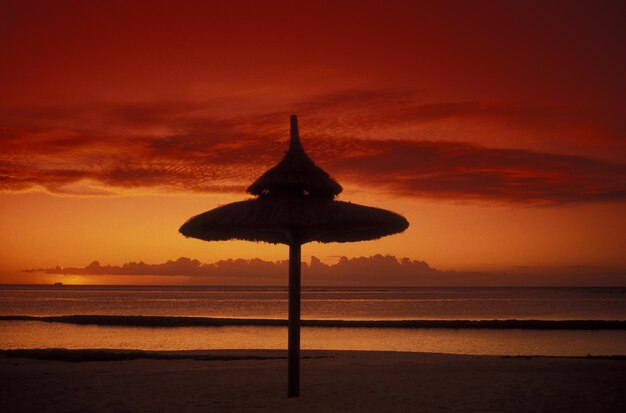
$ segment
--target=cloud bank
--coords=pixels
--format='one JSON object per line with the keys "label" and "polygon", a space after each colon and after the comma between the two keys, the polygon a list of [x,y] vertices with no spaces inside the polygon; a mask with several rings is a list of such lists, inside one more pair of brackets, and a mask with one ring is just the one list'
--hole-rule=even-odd
{"label": "cloud bank", "polygon": [[[479,200],[489,202],[546,205],[580,202],[626,201],[626,164],[583,154],[598,148],[609,154],[625,150],[623,123],[606,114],[585,113],[565,108],[543,108],[503,102],[421,102],[417,92],[401,90],[350,90],[312,97],[292,104],[294,111],[304,114],[303,132],[307,149],[316,160],[342,183],[398,196],[443,199]],[[104,195],[121,191],[145,189],[172,192],[241,192],[263,171],[279,160],[285,147],[288,112],[277,110],[259,111],[238,116],[220,109],[225,102],[218,100],[197,103],[183,102],[118,103],[49,107],[0,107],[0,191],[19,191],[41,189],[60,194]],[[467,125],[499,125],[499,134],[524,130],[527,138],[541,130],[568,147],[579,145],[582,134],[596,147],[576,146],[579,155],[553,153],[539,145],[520,148],[518,139],[497,147],[485,146],[482,139],[462,130]]]}
{"label": "cloud bank", "polygon": [[[626,273],[622,270],[610,270],[593,267],[571,267],[551,268],[513,267],[509,271],[491,272],[444,271],[433,268],[423,261],[378,254],[373,256],[349,258],[342,256],[336,264],[327,264],[313,256],[310,263],[302,262],[303,285],[322,286],[555,286],[617,286],[626,285]],[[23,270],[29,273],[63,275],[100,276],[152,276],[179,277],[181,284],[244,285],[287,285],[288,261],[271,262],[258,259],[235,259],[221,260],[214,263],[203,263],[195,259],[182,257],[159,264],[147,264],[143,262],[132,262],[121,265],[101,265],[97,260],[84,267],[57,267]]]}

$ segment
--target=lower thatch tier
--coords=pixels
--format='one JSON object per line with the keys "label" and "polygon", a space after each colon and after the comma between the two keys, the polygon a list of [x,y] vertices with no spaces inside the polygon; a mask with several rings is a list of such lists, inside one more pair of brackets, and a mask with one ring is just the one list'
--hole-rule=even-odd
{"label": "lower thatch tier", "polygon": [[183,235],[208,241],[234,240],[232,239],[287,244],[298,243],[302,244],[314,241],[326,243],[333,242],[349,242],[371,240],[403,231],[410,225],[405,218],[395,213],[386,210],[338,201],[305,198],[294,199],[271,198],[267,197],[228,204],[198,215],[188,220],[179,230]]}

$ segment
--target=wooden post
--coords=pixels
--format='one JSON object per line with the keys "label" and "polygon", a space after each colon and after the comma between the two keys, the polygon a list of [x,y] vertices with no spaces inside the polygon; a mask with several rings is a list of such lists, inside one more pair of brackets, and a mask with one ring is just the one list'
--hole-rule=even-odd
{"label": "wooden post", "polygon": [[289,246],[289,315],[288,322],[288,397],[299,397],[300,368],[300,317],[301,295],[301,244],[295,239]]}

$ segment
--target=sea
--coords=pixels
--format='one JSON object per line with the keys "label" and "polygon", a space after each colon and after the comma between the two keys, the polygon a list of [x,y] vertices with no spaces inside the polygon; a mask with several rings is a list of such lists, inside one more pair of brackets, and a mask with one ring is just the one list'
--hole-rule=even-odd
{"label": "sea", "polygon": [[[479,355],[548,356],[626,355],[626,288],[505,288],[327,287],[304,287],[302,291],[302,320],[325,320],[322,326],[303,326],[301,343],[302,349],[424,352]],[[0,285],[0,350],[42,348],[154,350],[164,351],[187,350],[287,349],[287,329],[285,325],[274,325],[266,320],[285,320],[287,316],[288,295],[286,287],[105,286]],[[452,327],[425,328],[420,326],[394,327],[392,322],[413,320],[453,321]],[[499,328],[468,328],[469,321],[500,320]],[[186,322],[200,319],[236,319],[236,325]],[[550,321],[540,328],[520,327],[520,320]],[[567,328],[571,320],[581,320],[583,328]],[[366,326],[338,321],[368,321]],[[606,321],[619,323],[609,328],[602,326]],[[84,316],[82,322],[67,316]],[[109,323],[111,316],[115,316],[116,323]]]}

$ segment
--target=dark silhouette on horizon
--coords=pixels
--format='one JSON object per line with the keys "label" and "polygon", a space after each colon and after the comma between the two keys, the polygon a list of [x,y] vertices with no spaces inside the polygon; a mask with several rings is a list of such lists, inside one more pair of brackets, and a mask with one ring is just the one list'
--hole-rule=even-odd
{"label": "dark silhouette on horizon", "polygon": [[[431,266],[425,261],[386,255],[377,254],[371,256],[351,257],[341,256],[336,263],[326,263],[312,255],[309,262],[302,261],[302,274],[308,286],[382,286],[431,287],[549,287],[557,285],[565,287],[621,286],[624,272],[619,267],[601,266],[575,266],[543,267],[519,266],[496,269],[492,271],[443,270]],[[185,256],[174,260],[168,260],[162,263],[150,264],[143,261],[133,261],[118,265],[109,265],[94,261],[83,267],[65,267],[57,266],[46,268],[25,269],[21,272],[64,275],[81,275],[94,276],[93,285],[98,283],[98,276],[147,276],[186,277],[179,282],[185,285],[236,285],[241,286],[262,285],[267,286],[282,285],[284,273],[288,272],[288,261],[267,261],[259,258],[245,259],[223,259],[208,264]],[[138,278],[137,283],[143,283],[144,279]]]}
{"label": "dark silhouette on horizon", "polygon": [[297,116],[292,114],[290,121],[290,141],[289,148],[284,157],[277,165],[267,171],[246,190],[257,199],[232,203],[193,217],[178,230],[185,236],[210,241],[239,239],[289,245],[289,309],[288,332],[288,397],[299,397],[300,356],[301,245],[312,241],[325,242],[351,242],[375,239],[403,231],[410,225],[405,218],[393,212],[334,200],[343,189],[330,175],[316,165],[305,152],[300,141]]}
{"label": "dark silhouette on horizon", "polygon": [[[555,320],[521,319],[501,319],[483,320],[461,319],[417,319],[395,320],[346,320],[324,319],[307,319],[302,321],[302,325],[314,327],[353,328],[452,329],[479,329],[502,330],[516,329],[547,330],[626,330],[626,320],[585,320],[575,319]],[[122,315],[105,315],[89,314],[81,315],[42,316],[18,315],[0,315],[0,321],[33,321],[82,325],[172,328],[185,327],[265,326],[287,326],[289,321],[281,319],[226,318],[210,317],[178,316],[144,316]]]}

